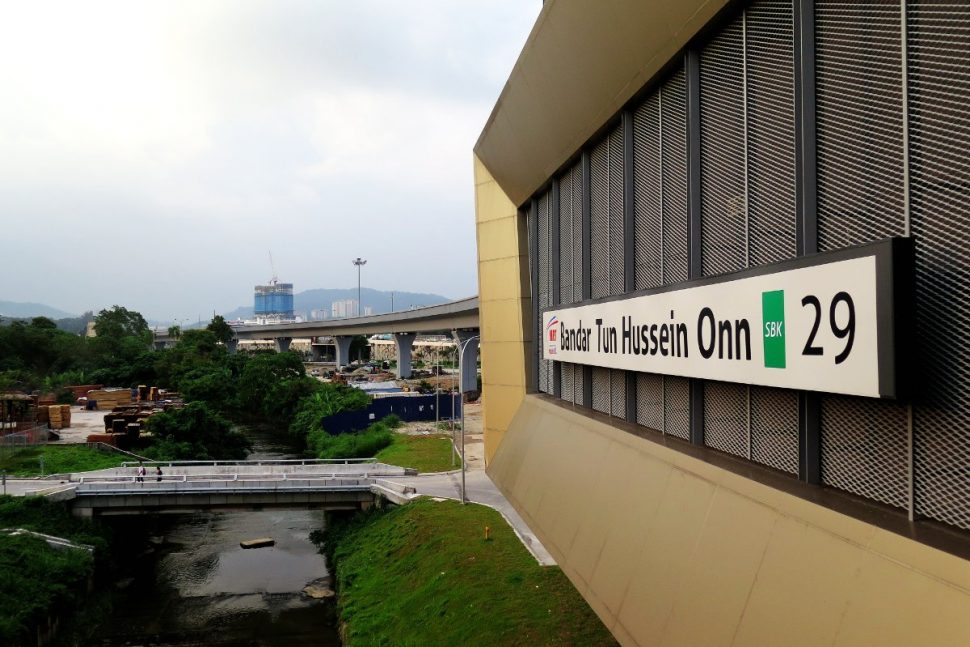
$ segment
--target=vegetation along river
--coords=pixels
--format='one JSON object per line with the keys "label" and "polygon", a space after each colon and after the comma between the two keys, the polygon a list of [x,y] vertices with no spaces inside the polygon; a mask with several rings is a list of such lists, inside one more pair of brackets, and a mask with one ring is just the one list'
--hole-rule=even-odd
{"label": "vegetation along river", "polygon": [[[308,584],[330,585],[326,561],[309,538],[311,531],[324,528],[323,511],[271,510],[222,512],[188,515],[131,517],[110,521],[123,537],[132,537],[133,568],[122,581],[110,615],[96,631],[91,644],[109,646],[133,645],[340,646],[333,599],[311,599],[302,592]],[[294,458],[290,449],[266,431],[247,429],[256,450],[250,458]],[[240,540],[271,536],[277,541],[274,547],[246,550],[240,549]]]}

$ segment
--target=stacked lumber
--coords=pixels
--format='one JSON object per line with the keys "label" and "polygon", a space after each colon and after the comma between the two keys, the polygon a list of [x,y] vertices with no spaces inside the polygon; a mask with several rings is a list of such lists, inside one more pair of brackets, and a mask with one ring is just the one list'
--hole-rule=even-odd
{"label": "stacked lumber", "polygon": [[97,389],[88,391],[87,396],[88,400],[96,401],[99,410],[110,410],[119,406],[131,404],[132,401],[130,389]]}
{"label": "stacked lumber", "polygon": [[103,385],[99,384],[92,384],[88,385],[73,385],[64,387],[72,391],[75,401],[80,398],[86,396],[89,391],[94,390],[102,389]]}
{"label": "stacked lumber", "polygon": [[60,404],[60,412],[62,423],[62,428],[71,428],[71,406],[67,404]]}
{"label": "stacked lumber", "polygon": [[57,430],[62,429],[63,425],[61,406],[59,405],[51,405],[47,407],[48,411],[50,429]]}

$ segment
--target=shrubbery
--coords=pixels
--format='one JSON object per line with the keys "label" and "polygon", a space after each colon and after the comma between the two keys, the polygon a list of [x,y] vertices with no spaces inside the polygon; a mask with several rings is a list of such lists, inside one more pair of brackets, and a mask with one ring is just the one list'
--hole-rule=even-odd
{"label": "shrubbery", "polygon": [[148,427],[155,437],[154,443],[143,453],[157,460],[178,460],[241,459],[245,458],[251,446],[249,440],[240,432],[234,429],[229,421],[211,409],[204,402],[190,402],[185,407],[154,415],[148,420]]}
{"label": "shrubbery", "polygon": [[402,424],[399,418],[392,414],[360,431],[331,435],[322,429],[317,429],[309,433],[308,447],[318,458],[325,459],[358,458],[369,458],[374,456],[393,442],[393,430]]}

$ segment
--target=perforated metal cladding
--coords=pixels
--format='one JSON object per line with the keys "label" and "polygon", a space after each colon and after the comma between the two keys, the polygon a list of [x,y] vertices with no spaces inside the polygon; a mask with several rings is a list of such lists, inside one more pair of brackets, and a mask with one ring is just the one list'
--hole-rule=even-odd
{"label": "perforated metal cladding", "polygon": [[745,40],[747,104],[748,265],[752,266],[796,257],[795,191],[794,38],[793,7],[791,1],[760,0],[751,4],[745,14]]}
{"label": "perforated metal cladding", "polygon": [[798,444],[798,397],[795,391],[757,387],[750,387],[750,459],[786,472],[797,475],[799,455]]}
{"label": "perforated metal cladding", "polygon": [[704,441],[705,445],[725,452],[744,457],[748,456],[747,387],[742,385],[714,382],[704,382]]}
{"label": "perforated metal cladding", "polygon": [[[551,248],[550,205],[549,194],[545,193],[537,202],[536,216],[537,220],[537,235],[536,248],[538,259],[538,311],[539,315],[536,327],[537,339],[541,341],[541,312],[552,305],[552,269]],[[541,392],[552,393],[553,386],[552,375],[552,362],[541,359],[541,343],[537,343],[538,381],[538,388]]]}
{"label": "perforated metal cladding", "polygon": [[593,409],[605,413],[609,414],[611,409],[610,380],[610,369],[598,367],[593,367],[591,384],[592,388],[592,392],[591,396]]}
{"label": "perforated metal cladding", "polygon": [[572,172],[567,172],[560,178],[559,183],[559,258],[560,303],[567,304],[575,302],[573,289],[574,277],[573,257],[574,253],[573,235],[572,184]]}
{"label": "perforated metal cladding", "polygon": [[745,90],[743,16],[739,16],[700,50],[700,107],[702,246],[702,267],[705,277],[739,270],[747,266],[746,238],[747,219],[745,168]]}
{"label": "perforated metal cladding", "polygon": [[626,418],[626,378],[627,372],[620,370],[611,370],[610,374],[611,388],[611,414],[616,417]]}
{"label": "perforated metal cladding", "polygon": [[636,377],[636,423],[661,432],[664,428],[664,393],[663,376],[654,374],[638,373]]}
{"label": "perforated metal cladding", "polygon": [[817,205],[818,251],[837,249],[902,234],[904,230],[904,181],[900,3],[815,0],[816,39]]}
{"label": "perforated metal cladding", "polygon": [[649,96],[633,115],[634,211],[635,259],[635,289],[658,287],[663,284],[663,232],[662,142],[660,115],[661,91],[659,90]]}
{"label": "perforated metal cladding", "polygon": [[688,379],[679,377],[664,376],[663,380],[664,392],[664,432],[688,441],[690,437],[690,384]]}
{"label": "perforated metal cladding", "polygon": [[[559,399],[578,404],[584,403],[582,397],[576,398],[576,384],[582,382],[582,369],[578,366],[574,364],[567,364],[564,362],[560,362],[562,381],[562,388],[559,393]],[[582,394],[582,387],[578,391]]]}
{"label": "perforated metal cladding", "polygon": [[617,127],[593,149],[590,158],[590,191],[591,223],[590,236],[591,296],[595,298],[623,293],[624,288],[623,140],[621,127]]}
{"label": "perforated metal cladding", "polygon": [[649,96],[633,114],[633,150],[635,258],[635,289],[642,289],[687,280],[687,146],[685,77],[682,68]]}
{"label": "perforated metal cladding", "polygon": [[908,472],[907,409],[900,405],[862,398],[828,396],[822,399],[821,433],[822,477],[823,483],[894,506],[903,508],[907,506]]}
{"label": "perforated metal cladding", "polygon": [[970,530],[970,434],[967,422],[970,418],[970,322],[967,312],[970,301],[970,166],[967,155],[970,144],[970,5],[964,3],[929,3],[910,0],[908,4],[911,210],[913,232],[917,239],[917,338],[921,341],[919,365],[920,404],[914,412],[916,513]]}

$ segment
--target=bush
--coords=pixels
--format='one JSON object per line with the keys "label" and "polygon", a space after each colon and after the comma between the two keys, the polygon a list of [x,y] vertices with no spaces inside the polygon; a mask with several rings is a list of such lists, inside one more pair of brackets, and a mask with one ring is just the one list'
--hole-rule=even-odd
{"label": "bush", "polygon": [[155,437],[155,443],[144,452],[150,457],[159,460],[173,460],[190,459],[199,460],[222,459],[244,459],[252,445],[244,435],[233,428],[230,422],[201,402],[190,402],[185,407],[154,415],[148,420],[148,427]]}
{"label": "bush", "polygon": [[315,388],[314,392],[300,400],[292,422],[289,427],[289,431],[292,436],[309,441],[311,435],[322,430],[324,419],[336,413],[364,408],[370,403],[371,399],[369,395],[358,389],[339,384],[318,382],[319,386]]}
{"label": "bush", "polygon": [[393,429],[402,424],[398,417],[392,414],[379,421],[374,423],[362,431],[331,435],[321,429],[311,432],[308,442],[309,447],[317,457],[323,459],[368,458],[376,456],[378,452],[392,444],[394,438]]}

